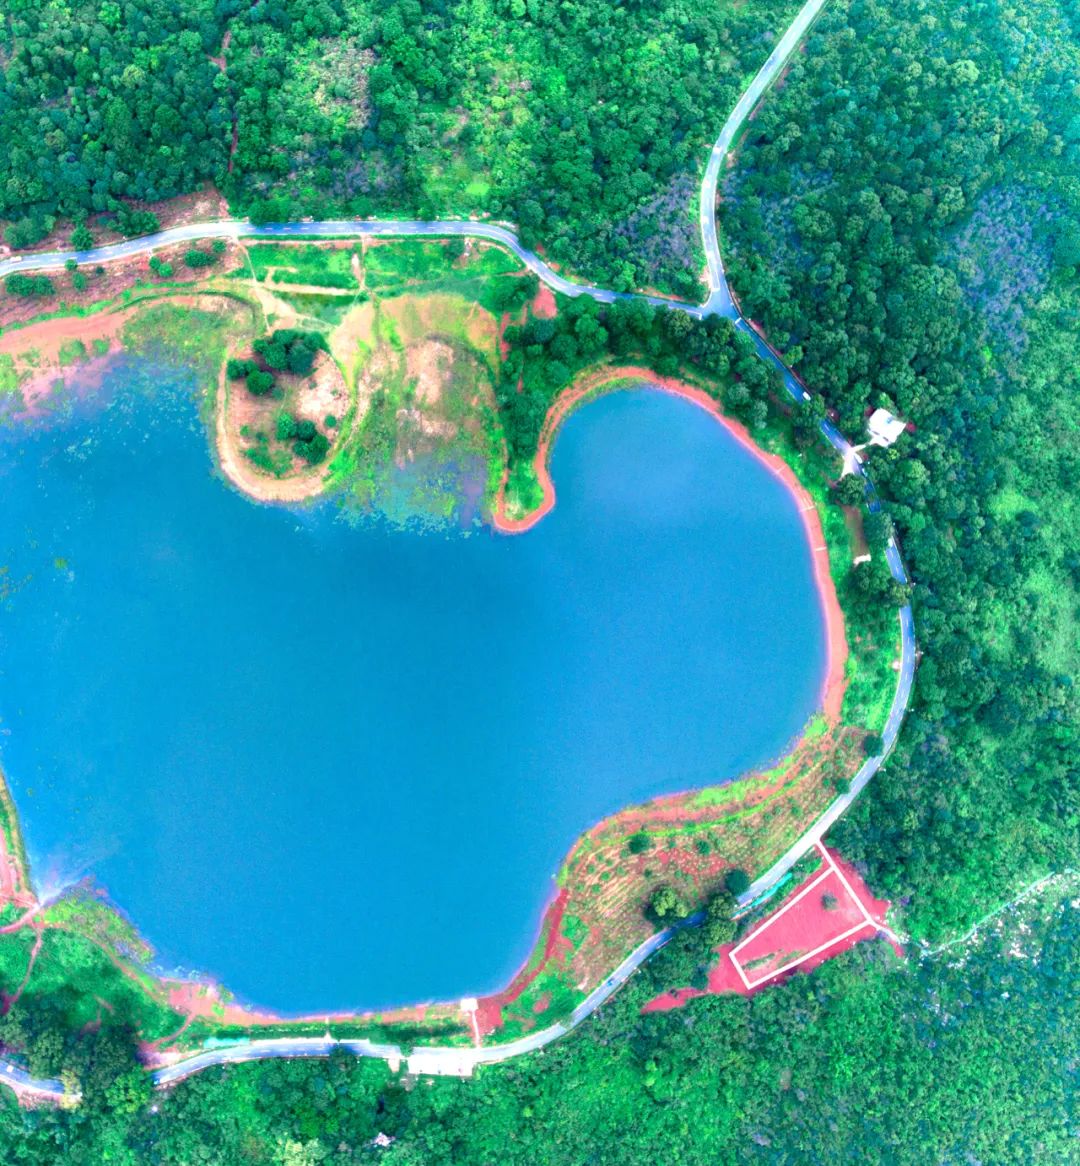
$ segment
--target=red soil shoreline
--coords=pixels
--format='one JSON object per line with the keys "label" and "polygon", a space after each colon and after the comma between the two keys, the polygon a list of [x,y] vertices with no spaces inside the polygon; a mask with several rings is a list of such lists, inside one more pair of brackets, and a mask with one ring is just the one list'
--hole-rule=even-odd
{"label": "red soil shoreline", "polygon": [[[613,382],[632,380],[685,399],[705,410],[789,489],[797,503],[811,549],[815,580],[826,626],[827,666],[821,694],[821,706],[830,723],[838,723],[845,685],[844,674],[848,651],[843,616],[832,579],[823,531],[815,504],[790,467],[782,459],[759,448],[744,425],[724,415],[713,398],[700,389],[674,378],[660,377],[645,367],[623,366],[603,370],[601,375],[583,380],[560,395],[544,422],[533,466],[543,491],[542,505],[522,520],[505,516],[505,475],[492,522],[502,534],[524,533],[542,519],[555,505],[555,489],[549,470],[550,452],[559,427],[572,411],[596,393],[615,387]],[[185,1018],[179,1030],[154,1045],[173,1041],[198,1016],[221,1024],[251,1027],[297,1023],[355,1023],[370,1020],[385,1023],[407,1013],[420,1022],[429,1010],[450,1014],[458,1009],[456,1002],[424,1005],[382,1013],[342,1012],[286,1016],[245,1004],[226,993],[211,979],[182,981],[156,976],[165,1002]],[[501,1027],[503,1006],[512,1003],[559,954],[566,941],[561,934],[562,916],[568,901],[568,889],[561,888],[543,911],[536,941],[528,959],[506,987],[479,1000],[474,1022],[485,1037]],[[146,1050],[157,1063],[165,1063],[176,1050],[156,1048]],[[668,804],[685,795],[674,793],[660,799]],[[597,829],[598,824],[583,832],[583,838]]]}
{"label": "red soil shoreline", "polygon": [[[601,378],[586,379],[560,395],[544,421],[533,466],[543,491],[543,502],[535,512],[522,519],[508,519],[504,512],[505,497],[500,491],[492,524],[503,534],[520,534],[530,529],[554,508],[556,496],[549,469],[550,452],[558,429],[573,410],[617,381],[634,380],[684,399],[705,410],[787,487],[796,501],[811,549],[815,581],[826,626],[827,665],[820,698],[823,712],[831,723],[838,723],[845,686],[845,666],[848,654],[844,620],[831,574],[825,538],[815,504],[790,467],[782,459],[759,448],[744,425],[724,415],[715,400],[702,390],[674,378],[661,377],[640,366],[622,366],[604,370]],[[500,1028],[503,1006],[512,1003],[556,956],[562,917],[569,894],[563,887],[543,911],[536,941],[528,959],[503,990],[480,998],[475,1019],[484,1037]],[[202,982],[170,985],[170,1003],[182,1010],[220,1019],[221,999],[213,985]],[[346,1022],[379,1017],[371,1013],[346,1013],[288,1018],[260,1009],[249,1009],[235,1001],[225,1005],[230,1022],[260,1025],[319,1020]],[[672,793],[657,801],[669,805],[685,795]],[[454,1008],[453,1002],[420,1007]],[[583,832],[583,839],[603,824],[599,823]]]}
{"label": "red soil shoreline", "polygon": [[559,396],[544,421],[533,466],[543,493],[542,504],[525,518],[515,519],[505,515],[505,477],[492,520],[494,528],[505,534],[520,534],[530,529],[553,509],[557,497],[549,466],[551,450],[559,427],[574,410],[599,391],[612,386],[612,382],[638,379],[644,387],[653,387],[688,401],[701,408],[727,429],[740,445],[758,459],[792,494],[798,507],[811,551],[815,581],[826,629],[827,666],[820,697],[823,712],[830,721],[838,720],[844,691],[844,675],[848,652],[844,621],[832,577],[823,529],[813,500],[786,462],[758,447],[745,426],[724,414],[715,400],[702,390],[675,378],[658,376],[649,369],[638,366],[621,366],[604,370],[602,378],[586,380],[570,388]]}

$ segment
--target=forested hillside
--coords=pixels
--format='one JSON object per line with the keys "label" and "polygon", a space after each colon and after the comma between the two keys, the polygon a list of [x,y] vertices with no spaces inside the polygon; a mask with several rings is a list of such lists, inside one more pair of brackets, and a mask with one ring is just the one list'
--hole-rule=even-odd
{"label": "forested hillside", "polygon": [[[723,255],[741,304],[854,436],[869,409],[883,404],[914,424],[892,451],[872,451],[869,466],[911,569],[921,661],[913,707],[893,757],[830,837],[899,905],[914,937],[952,938],[1036,876],[1076,865],[1080,832],[1077,676],[1080,672],[1080,380],[1074,346],[1080,311],[1080,0],[905,0],[831,0],[794,66],[758,112],[722,185]],[[10,0],[0,30],[0,215],[14,222],[14,242],[39,238],[57,215],[79,217],[217,182],[238,210],[262,216],[485,213],[514,222],[552,258],[617,286],[657,284],[691,295],[700,266],[691,210],[706,145],[796,5],[765,0],[700,6],[595,0],[401,0],[397,3],[108,0],[62,6]],[[27,998],[0,1021],[0,1040],[63,1055],[86,1095],[77,1111],[22,1110],[0,1089],[0,1160],[29,1163],[257,1163],[512,1164],[1076,1162],[1080,986],[1080,889],[1070,875],[967,945],[903,962],[871,943],[755,997],[704,997],[673,1013],[641,1014],[642,1003],[691,977],[703,956],[699,931],[682,934],[568,1040],[463,1082],[391,1076],[381,1062],[271,1063],[213,1070],[155,1096],[136,1058],[131,1017],[109,1013],[76,1031],[63,1021],[62,994]],[[685,360],[736,374],[725,403],[756,427],[773,382],[726,325],[581,300],[557,318],[507,330],[512,375],[499,388],[511,453],[524,463],[552,397],[590,356],[646,351],[661,372]]]}
{"label": "forested hillside", "polygon": [[131,1065],[114,1018],[78,1039],[86,1103],[76,1112],[19,1111],[7,1091],[0,1092],[0,1148],[5,1162],[184,1166],[251,1162],[289,1166],[378,1162],[386,1166],[595,1166],[854,1163],[924,1166],[929,1162],[1063,1163],[1076,1161],[1078,1084],[1075,1052],[1080,1035],[1080,910],[1069,904],[1078,891],[1075,880],[1063,880],[984,930],[977,943],[917,963],[898,963],[885,943],[862,945],[814,972],[756,997],[706,997],[677,1012],[640,1015],[641,1003],[686,977],[700,953],[698,932],[665,951],[577,1033],[544,1053],[483,1071],[475,1081],[395,1078],[382,1063],[344,1057],[326,1062],[270,1062],[212,1070],[151,1099],[147,1078]]}
{"label": "forested hillside", "polygon": [[1080,4],[1038,0],[1010,10],[988,0],[915,0],[900,7],[877,0],[840,0],[830,5],[785,85],[759,111],[724,190],[721,223],[728,269],[743,306],[837,411],[845,432],[859,432],[864,409],[884,404],[914,422],[917,431],[869,461],[914,576],[917,627],[923,656],[914,706],[895,757],[836,833],[847,855],[867,863],[878,891],[910,899],[910,920],[918,930],[937,934],[968,921],[1001,890],[1039,870],[1058,868],[1077,855],[1080,801],[1077,747],[1080,575],[1076,486],[1080,464],[1080,401],[1074,338],[1080,307]]}
{"label": "forested hillside", "polygon": [[541,244],[551,258],[612,287],[661,286],[696,298],[702,261],[696,223],[696,194],[707,145],[798,6],[791,0],[644,3],[603,0],[267,0],[177,0],[79,0],[62,6],[12,0],[0,21],[0,217],[14,221],[16,246],[40,237],[55,218],[115,210],[119,198],[155,201],[212,180],[229,196],[234,210],[271,219],[375,215],[431,218],[480,213],[517,224],[527,245]]}

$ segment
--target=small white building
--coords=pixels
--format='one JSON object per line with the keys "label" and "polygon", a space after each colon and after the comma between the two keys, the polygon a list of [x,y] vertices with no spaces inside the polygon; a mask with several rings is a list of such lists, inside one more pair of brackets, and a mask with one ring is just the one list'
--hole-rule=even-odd
{"label": "small white building", "polygon": [[906,422],[892,414],[884,408],[878,408],[871,415],[868,421],[868,429],[870,436],[870,444],[886,448],[892,445],[906,429]]}

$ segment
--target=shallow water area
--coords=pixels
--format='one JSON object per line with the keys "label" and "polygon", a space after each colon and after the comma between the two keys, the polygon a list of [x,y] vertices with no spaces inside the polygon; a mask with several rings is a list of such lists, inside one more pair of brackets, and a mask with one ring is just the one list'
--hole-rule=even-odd
{"label": "shallow water area", "polygon": [[44,422],[0,429],[0,756],[20,812],[37,882],[90,872],[158,950],[160,965],[210,972],[247,1000],[288,1013],[382,1007],[497,990],[527,956],[557,865],[581,832],[604,815],[654,795],[723,781],[778,756],[814,711],[825,664],[822,618],[800,515],[788,490],[701,409],[655,391],[615,392],[569,418],[552,452],[557,507],[528,534],[399,530],[381,522],[343,523],[331,504],[301,511],[255,505],[217,479],[186,372],[125,357],[109,366],[100,390]]}

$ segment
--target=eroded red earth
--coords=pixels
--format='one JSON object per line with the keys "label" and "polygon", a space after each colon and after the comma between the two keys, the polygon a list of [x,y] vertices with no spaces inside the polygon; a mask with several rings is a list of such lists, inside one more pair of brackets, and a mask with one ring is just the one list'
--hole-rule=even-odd
{"label": "eroded red earth", "polygon": [[885,937],[901,957],[904,951],[885,919],[891,903],[873,897],[858,872],[820,845],[821,865],[740,941],[717,948],[719,958],[710,974],[707,989],[676,988],[648,1002],[642,1011],[666,1011],[680,1007],[697,996],[730,992],[748,995],[778,982],[798,971],[809,971],[860,942],[880,936]]}

